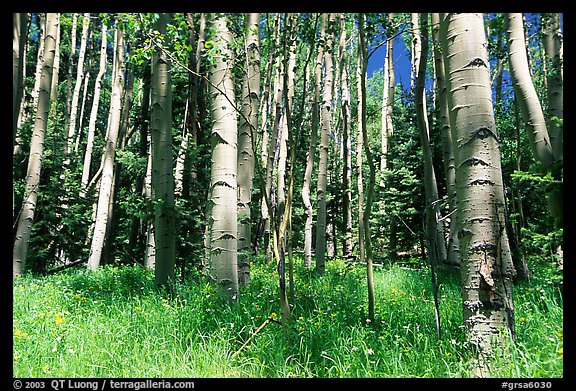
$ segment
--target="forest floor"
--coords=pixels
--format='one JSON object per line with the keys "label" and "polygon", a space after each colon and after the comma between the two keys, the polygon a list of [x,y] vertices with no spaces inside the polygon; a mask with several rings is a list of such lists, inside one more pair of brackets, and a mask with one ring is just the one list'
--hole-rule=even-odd
{"label": "forest floor", "polygon": [[[277,268],[273,263],[253,262],[251,270],[251,285],[241,288],[238,304],[230,307],[220,301],[211,285],[199,276],[192,276],[169,291],[155,289],[153,273],[136,266],[106,266],[95,272],[75,269],[44,277],[27,275],[13,280],[13,377],[229,378],[346,377],[365,378],[429,378],[466,377],[472,357],[464,342],[458,271],[442,270],[439,274],[439,298],[441,338],[437,340],[429,269],[422,267],[407,268],[394,264],[375,267],[376,314],[373,322],[367,319],[367,295],[365,266],[351,266],[338,259],[327,262],[326,274],[320,278],[313,271],[303,268],[301,259],[296,257],[291,317],[284,336],[281,324],[271,320],[254,335],[255,331],[269,319],[280,320]],[[530,282],[517,285],[514,290],[516,329],[517,337],[507,359],[494,355],[494,377],[563,378],[563,293],[551,277],[553,266],[539,265]]]}

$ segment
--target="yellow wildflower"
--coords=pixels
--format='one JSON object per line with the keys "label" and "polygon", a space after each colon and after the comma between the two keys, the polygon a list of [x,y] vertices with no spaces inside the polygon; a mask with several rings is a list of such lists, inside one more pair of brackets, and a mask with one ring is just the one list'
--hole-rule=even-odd
{"label": "yellow wildflower", "polygon": [[526,318],[525,317],[521,317],[520,320],[520,322],[526,322]]}
{"label": "yellow wildflower", "polygon": [[58,316],[55,317],[55,322],[57,326],[61,326],[61,325],[63,321],[62,317]]}
{"label": "yellow wildflower", "polygon": [[43,371],[48,371],[49,367],[48,365],[43,365],[42,368]]}
{"label": "yellow wildflower", "polygon": [[559,348],[557,351],[558,354],[563,355],[563,348]]}

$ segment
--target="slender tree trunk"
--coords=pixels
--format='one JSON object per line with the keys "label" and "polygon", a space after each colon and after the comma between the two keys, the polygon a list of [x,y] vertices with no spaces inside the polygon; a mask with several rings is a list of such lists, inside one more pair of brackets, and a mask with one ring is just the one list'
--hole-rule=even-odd
{"label": "slender tree trunk", "polygon": [[542,16],[542,25],[543,43],[545,54],[547,73],[546,72],[548,109],[549,117],[547,121],[550,140],[555,160],[558,161],[563,161],[563,128],[562,124],[563,116],[563,99],[562,52],[562,32],[560,28],[560,16],[557,12],[552,14],[546,14]]}
{"label": "slender tree trunk", "polygon": [[[525,122],[529,140],[534,154],[544,172],[555,171],[553,166],[556,161],[540,101],[531,78],[525,47],[524,30],[521,13],[507,13],[506,20],[509,53],[510,71],[515,93],[518,98],[522,116]],[[551,214],[561,220],[562,214],[562,203],[561,192],[557,189],[552,189],[549,194],[549,203]]]}
{"label": "slender tree trunk", "polygon": [[459,248],[458,229],[456,213],[457,213],[457,202],[455,182],[456,170],[454,159],[452,136],[451,132],[447,97],[444,62],[441,49],[441,44],[439,35],[440,21],[439,13],[432,13],[431,17],[432,23],[434,62],[436,77],[437,98],[439,110],[439,123],[441,128],[444,170],[446,179],[446,186],[449,203],[448,213],[449,217],[449,230],[447,244],[447,255],[446,260],[447,264],[455,266],[459,264]]}
{"label": "slender tree trunk", "polygon": [[238,260],[239,284],[248,285],[250,281],[250,260],[248,256],[251,248],[251,206],[255,159],[252,136],[257,128],[260,90],[260,78],[259,27],[260,17],[259,13],[251,13],[244,16],[247,28],[245,45],[246,49],[246,70],[243,82],[242,93],[242,114],[238,131]]}
{"label": "slender tree trunk", "polygon": [[[560,15],[557,13],[542,15],[543,43],[545,55],[547,90],[547,101],[548,105],[547,116],[547,125],[550,141],[555,162],[552,172],[553,176],[560,181],[562,177],[563,163],[563,75],[562,66],[563,62],[562,53],[562,47],[563,43],[562,32],[560,28]],[[561,183],[558,188],[553,190],[550,197],[551,199],[552,214],[558,218],[560,226],[563,224],[563,184]]]}
{"label": "slender tree trunk", "polygon": [[328,32],[324,52],[324,63],[325,71],[324,82],[322,92],[322,99],[320,115],[321,121],[321,134],[319,150],[319,158],[317,190],[318,209],[317,216],[316,247],[315,253],[316,259],[316,270],[319,275],[323,275],[325,271],[326,241],[326,222],[327,218],[326,211],[326,189],[327,180],[329,139],[331,132],[331,116],[332,94],[334,75],[334,69],[332,60],[334,35],[332,26],[335,18],[334,14],[324,14],[322,18],[327,18],[326,27]]}
{"label": "slender tree trunk", "polygon": [[73,71],[75,63],[75,59],[77,34],[76,31],[77,30],[78,14],[74,12],[73,16],[71,32],[71,42],[69,59],[67,75],[67,87],[66,102],[65,125],[66,130],[69,128],[71,108],[72,86]]}
{"label": "slender tree trunk", "polygon": [[440,32],[444,57],[451,127],[454,143],[460,248],[463,309],[463,319],[468,341],[478,354],[478,360],[472,369],[472,374],[478,376],[488,376],[490,371],[488,359],[495,353],[494,348],[500,345],[506,350],[507,332],[514,334],[514,310],[512,298],[512,280],[514,272],[505,226],[505,211],[502,175],[498,139],[491,98],[492,94],[486,41],[482,14],[440,14],[441,26]]}
{"label": "slender tree trunk", "polygon": [[220,292],[230,302],[236,302],[238,293],[237,248],[237,139],[238,135],[236,113],[231,102],[235,102],[235,94],[232,73],[232,67],[234,60],[233,53],[230,48],[233,38],[228,28],[228,16],[222,15],[211,22],[215,32],[213,39],[215,46],[218,50],[218,54],[214,55],[215,66],[210,77],[211,82],[213,127],[212,132],[212,153],[211,182],[210,186],[211,194],[212,214],[210,232],[211,253],[210,257],[210,275],[217,284]]}
{"label": "slender tree trunk", "polygon": [[[17,130],[13,152],[13,156],[19,155],[21,151],[21,146],[22,142],[19,130],[23,124],[27,122],[34,113],[38,105],[38,99],[40,84],[43,60],[45,37],[45,13],[40,13],[37,18],[39,31],[38,36],[37,57],[34,80],[35,80],[31,93],[31,98],[29,99],[24,98],[22,101],[22,105],[18,119]],[[25,77],[26,67],[24,62],[23,71]],[[24,61],[25,61],[26,54],[24,54]]]}
{"label": "slender tree trunk", "polygon": [[[27,34],[28,13],[13,13],[13,117],[13,151],[15,147],[18,127],[18,119],[20,115],[20,109],[22,105],[24,88],[25,50]],[[12,191],[13,211],[13,220],[15,215],[15,198],[14,187]],[[58,39],[56,39],[56,45],[58,48]]]}
{"label": "slender tree trunk", "polygon": [[97,117],[100,100],[100,95],[102,87],[102,81],[103,77],[106,72],[107,56],[106,50],[107,46],[107,25],[103,21],[101,29],[102,33],[101,42],[100,54],[99,71],[95,81],[92,107],[89,122],[86,149],[85,151],[83,168],[81,180],[81,195],[82,197],[85,193],[90,173],[96,126]]}
{"label": "slender tree trunk", "polygon": [[[155,270],[156,258],[156,253],[154,229],[154,217],[149,217],[146,222],[145,258],[144,265],[148,270]],[[144,197],[151,202],[154,198],[152,182],[152,158],[151,137],[149,132],[147,137],[148,141],[148,151],[147,168],[144,180]]]}
{"label": "slender tree trunk", "polygon": [[[359,13],[359,39],[360,63],[361,67],[360,72],[359,86],[360,108],[359,123],[362,135],[364,150],[369,168],[369,176],[368,191],[365,208],[363,215],[365,254],[367,269],[368,307],[368,318],[374,322],[375,310],[375,302],[373,272],[372,250],[370,224],[370,220],[375,181],[375,168],[369,144],[366,117],[366,69],[368,60],[364,29],[364,16]],[[363,205],[359,203],[359,211]]]}
{"label": "slender tree trunk", "polygon": [[[364,223],[364,208],[363,210],[364,200],[363,173],[363,148],[362,119],[361,114],[357,116],[356,152],[356,158],[358,210],[358,249],[360,262],[364,263],[366,259],[365,254]],[[360,46],[358,46],[356,70],[357,97],[358,101],[358,107],[361,108],[363,104],[363,96],[361,88],[361,79],[364,77],[362,71],[362,55]]]}
{"label": "slender tree trunk", "polygon": [[343,256],[347,258],[351,256],[352,246],[352,220],[351,169],[351,118],[350,99],[348,69],[348,63],[346,49],[346,43],[347,39],[345,22],[346,14],[342,13],[340,16],[340,79],[341,86],[342,134],[343,174],[342,172],[343,186],[343,199],[342,206],[343,210],[342,214],[344,231],[344,237],[342,249]]}
{"label": "slender tree trunk", "polygon": [[13,13],[13,118],[13,143],[15,142],[17,130],[17,119],[19,115],[23,95],[24,81],[24,69],[25,65],[24,52],[27,35],[28,13]]}
{"label": "slender tree trunk", "polygon": [[42,69],[37,108],[32,137],[26,179],[26,185],[22,209],[18,220],[13,251],[13,276],[20,275],[26,271],[28,248],[36,209],[42,164],[44,141],[48,120],[48,116],[50,105],[50,94],[53,71],[54,56],[57,50],[56,43],[56,38],[58,27],[58,15],[54,13],[46,13],[46,29]]}
{"label": "slender tree trunk", "polygon": [[313,71],[314,77],[314,82],[313,97],[311,119],[311,131],[309,148],[306,159],[306,164],[302,190],[302,197],[305,209],[306,218],[304,230],[304,266],[311,267],[312,251],[313,207],[310,198],[310,187],[317,141],[317,137],[319,122],[319,111],[321,95],[322,63],[324,49],[325,31],[325,18],[322,18],[321,31],[318,44],[317,55]]}
{"label": "slender tree trunk", "polygon": [[83,17],[83,22],[80,51],[79,49],[78,66],[76,76],[76,81],[74,87],[70,109],[70,114],[68,128],[68,136],[65,151],[66,154],[70,154],[72,145],[77,127],[77,114],[79,103],[80,90],[84,76],[84,70],[83,70],[88,36],[88,32],[90,23],[90,13],[85,13]]}
{"label": "slender tree trunk", "polygon": [[420,62],[421,50],[422,46],[421,39],[421,34],[419,25],[418,20],[418,13],[411,13],[411,24],[412,32],[411,59],[411,70],[410,87],[410,91],[415,91],[415,87],[418,70]]}
{"label": "slender tree trunk", "polygon": [[545,120],[538,97],[531,79],[526,55],[524,37],[524,30],[522,22],[522,14],[518,13],[506,14],[507,32],[508,36],[510,69],[515,91],[518,96],[522,115],[526,123],[529,138],[536,158],[542,165],[545,170],[549,169],[554,162],[554,158]]}
{"label": "slender tree trunk", "polygon": [[109,116],[109,128],[107,134],[106,144],[102,169],[102,175],[98,199],[96,218],[88,263],[88,269],[95,270],[100,266],[102,252],[104,245],[106,229],[109,220],[108,211],[108,206],[112,192],[115,156],[121,117],[121,112],[124,78],[124,31],[121,24],[118,24],[115,36],[115,56],[113,66],[112,83],[112,91]]}
{"label": "slender tree trunk", "polygon": [[430,143],[430,134],[427,116],[425,93],[425,85],[426,66],[428,54],[428,14],[424,12],[421,16],[422,27],[418,29],[423,36],[417,41],[421,42],[421,47],[415,50],[420,53],[419,63],[417,67],[416,90],[417,120],[423,152],[424,177],[425,199],[426,233],[429,251],[430,262],[434,265],[445,262],[446,258],[446,249],[443,225],[439,220],[440,214],[438,203],[439,199],[435,171],[433,166],[432,153]]}

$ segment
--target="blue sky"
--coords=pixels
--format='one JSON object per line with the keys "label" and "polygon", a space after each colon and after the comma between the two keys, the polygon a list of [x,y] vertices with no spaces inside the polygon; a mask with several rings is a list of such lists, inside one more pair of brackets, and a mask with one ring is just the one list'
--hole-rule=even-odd
{"label": "blue sky", "polygon": [[[401,35],[399,35],[394,40],[395,79],[396,84],[401,83],[405,89],[409,88],[410,78],[410,49],[407,48]],[[367,68],[367,76],[370,78],[375,71],[383,68],[383,63],[386,49],[386,45],[383,45],[376,50],[372,55],[369,60]],[[537,32],[536,29],[537,25],[533,23],[535,14],[528,13],[526,14],[528,34],[530,37]],[[509,77],[509,73],[506,71],[504,75],[504,85],[510,83]],[[563,32],[563,14],[560,14],[560,19],[561,29]],[[432,84],[430,79],[430,83],[426,85],[427,89],[431,88]],[[431,79],[432,75],[428,75],[428,78]],[[402,34],[409,34],[406,32]]]}

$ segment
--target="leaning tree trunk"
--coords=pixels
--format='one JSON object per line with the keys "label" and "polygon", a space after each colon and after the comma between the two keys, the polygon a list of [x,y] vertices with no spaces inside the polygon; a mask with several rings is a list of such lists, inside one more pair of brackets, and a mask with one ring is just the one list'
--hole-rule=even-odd
{"label": "leaning tree trunk", "polygon": [[[155,282],[158,286],[169,284],[175,279],[175,222],[174,183],[172,145],[172,97],[169,59],[161,49],[157,49],[152,61],[151,86],[151,111],[150,126],[152,153],[152,181],[155,216],[154,223],[155,253]],[[169,13],[161,13],[157,22],[156,29],[163,37],[166,33],[166,27],[170,20]]]}
{"label": "leaning tree trunk", "polygon": [[32,135],[26,179],[26,185],[22,208],[18,221],[13,251],[13,276],[20,275],[26,270],[27,255],[37,202],[42,164],[44,141],[48,120],[48,116],[50,105],[50,95],[54,57],[57,50],[56,43],[57,30],[59,26],[57,22],[59,16],[55,13],[46,13],[46,32],[44,42],[44,53],[36,116]]}
{"label": "leaning tree trunk", "polygon": [[[112,91],[109,115],[109,127],[107,132],[108,136],[103,157],[102,171],[97,206],[96,218],[88,263],[89,270],[96,270],[99,266],[101,262],[101,257],[104,245],[106,229],[109,222],[109,202],[112,192],[114,172],[116,148],[120,125],[122,100],[124,81],[124,52],[125,48],[124,31],[122,24],[118,22],[115,37],[115,57],[113,66],[112,83]],[[118,20],[122,17],[119,14]]]}
{"label": "leaning tree trunk", "polygon": [[498,138],[493,109],[488,55],[482,14],[441,14],[441,27],[440,31],[445,64],[446,79],[456,170],[456,187],[458,203],[458,222],[459,226],[463,311],[463,320],[468,341],[478,354],[478,361],[471,370],[475,376],[489,376],[489,359],[496,353],[495,348],[506,350],[507,334],[514,333],[514,310],[512,298],[512,280],[514,272],[505,225],[505,210],[503,184]]}
{"label": "leaning tree trunk", "polygon": [[250,261],[248,257],[251,246],[251,205],[255,160],[252,137],[257,127],[260,87],[259,23],[260,17],[259,13],[249,13],[245,18],[248,29],[245,44],[247,57],[246,64],[246,72],[243,80],[241,118],[238,133],[238,257],[239,284],[248,285],[250,281]]}
{"label": "leaning tree trunk", "polygon": [[526,53],[524,35],[524,30],[521,13],[510,13],[506,15],[509,54],[510,70],[515,93],[518,98],[522,116],[525,121],[528,135],[535,157],[540,163],[544,171],[548,171],[554,163],[554,156],[542,108],[531,77],[528,64],[528,59]]}
{"label": "leaning tree trunk", "polygon": [[237,121],[235,108],[233,104],[235,96],[232,68],[234,60],[234,54],[231,48],[233,37],[228,28],[228,16],[222,15],[212,21],[214,32],[213,41],[217,50],[214,56],[215,66],[210,76],[212,100],[212,117],[213,121],[212,136],[212,158],[210,187],[212,210],[210,233],[210,259],[209,272],[212,279],[218,284],[219,292],[230,302],[236,302],[238,291],[237,253]]}

